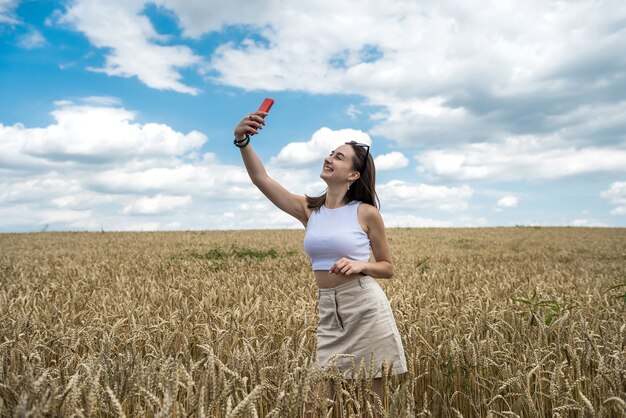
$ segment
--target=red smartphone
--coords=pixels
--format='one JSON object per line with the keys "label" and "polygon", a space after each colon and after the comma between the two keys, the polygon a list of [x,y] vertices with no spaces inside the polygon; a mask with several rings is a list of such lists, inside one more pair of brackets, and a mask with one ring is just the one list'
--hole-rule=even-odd
{"label": "red smartphone", "polygon": [[[258,111],[269,112],[274,103],[274,100],[271,98],[265,98],[258,110]],[[256,131],[252,133],[249,135],[254,135],[258,132]]]}
{"label": "red smartphone", "polygon": [[258,111],[269,112],[269,111],[274,103],[274,100],[271,98],[265,98],[258,110]]}

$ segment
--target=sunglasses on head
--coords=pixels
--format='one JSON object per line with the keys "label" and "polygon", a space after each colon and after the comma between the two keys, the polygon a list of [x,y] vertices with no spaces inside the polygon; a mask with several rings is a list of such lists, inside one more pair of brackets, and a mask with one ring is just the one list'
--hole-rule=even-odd
{"label": "sunglasses on head", "polygon": [[364,162],[363,167],[361,171],[361,173],[365,170],[367,163],[369,155],[369,152],[370,146],[366,144],[355,142],[357,141],[350,141],[345,143],[346,144],[351,145],[357,147],[362,147],[366,149],[366,153]]}

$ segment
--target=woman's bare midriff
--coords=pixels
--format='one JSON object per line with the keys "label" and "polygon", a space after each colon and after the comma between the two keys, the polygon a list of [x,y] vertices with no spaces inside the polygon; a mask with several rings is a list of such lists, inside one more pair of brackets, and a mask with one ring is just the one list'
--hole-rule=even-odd
{"label": "woman's bare midriff", "polygon": [[364,277],[364,274],[356,274],[347,276],[331,273],[325,270],[315,270],[314,274],[317,286],[321,289],[328,288],[333,288],[338,286],[352,281],[360,277]]}

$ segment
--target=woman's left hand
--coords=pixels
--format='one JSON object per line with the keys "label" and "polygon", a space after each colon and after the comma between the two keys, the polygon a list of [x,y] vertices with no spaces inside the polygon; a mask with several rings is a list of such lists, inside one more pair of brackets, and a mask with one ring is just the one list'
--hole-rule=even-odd
{"label": "woman's left hand", "polygon": [[338,260],[332,265],[330,269],[330,273],[338,274],[343,275],[351,275],[355,274],[364,273],[366,266],[366,262],[362,261],[349,259],[344,257]]}

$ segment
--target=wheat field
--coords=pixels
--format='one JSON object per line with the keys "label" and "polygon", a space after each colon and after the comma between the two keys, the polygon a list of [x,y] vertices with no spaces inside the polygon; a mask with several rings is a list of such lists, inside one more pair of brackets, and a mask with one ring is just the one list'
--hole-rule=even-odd
{"label": "wheat field", "polygon": [[[400,376],[384,376],[384,398],[370,397],[370,383],[343,379],[339,374],[315,369],[316,286],[302,247],[303,230],[263,231],[0,234],[0,416],[46,416],[301,417],[306,407],[318,416],[339,417],[378,415],[392,417],[625,417],[626,403],[626,229],[517,227],[469,229],[388,229],[396,276],[379,282],[388,294],[403,341],[410,372]],[[334,386],[337,395],[333,401],[317,394],[318,387]]]}

